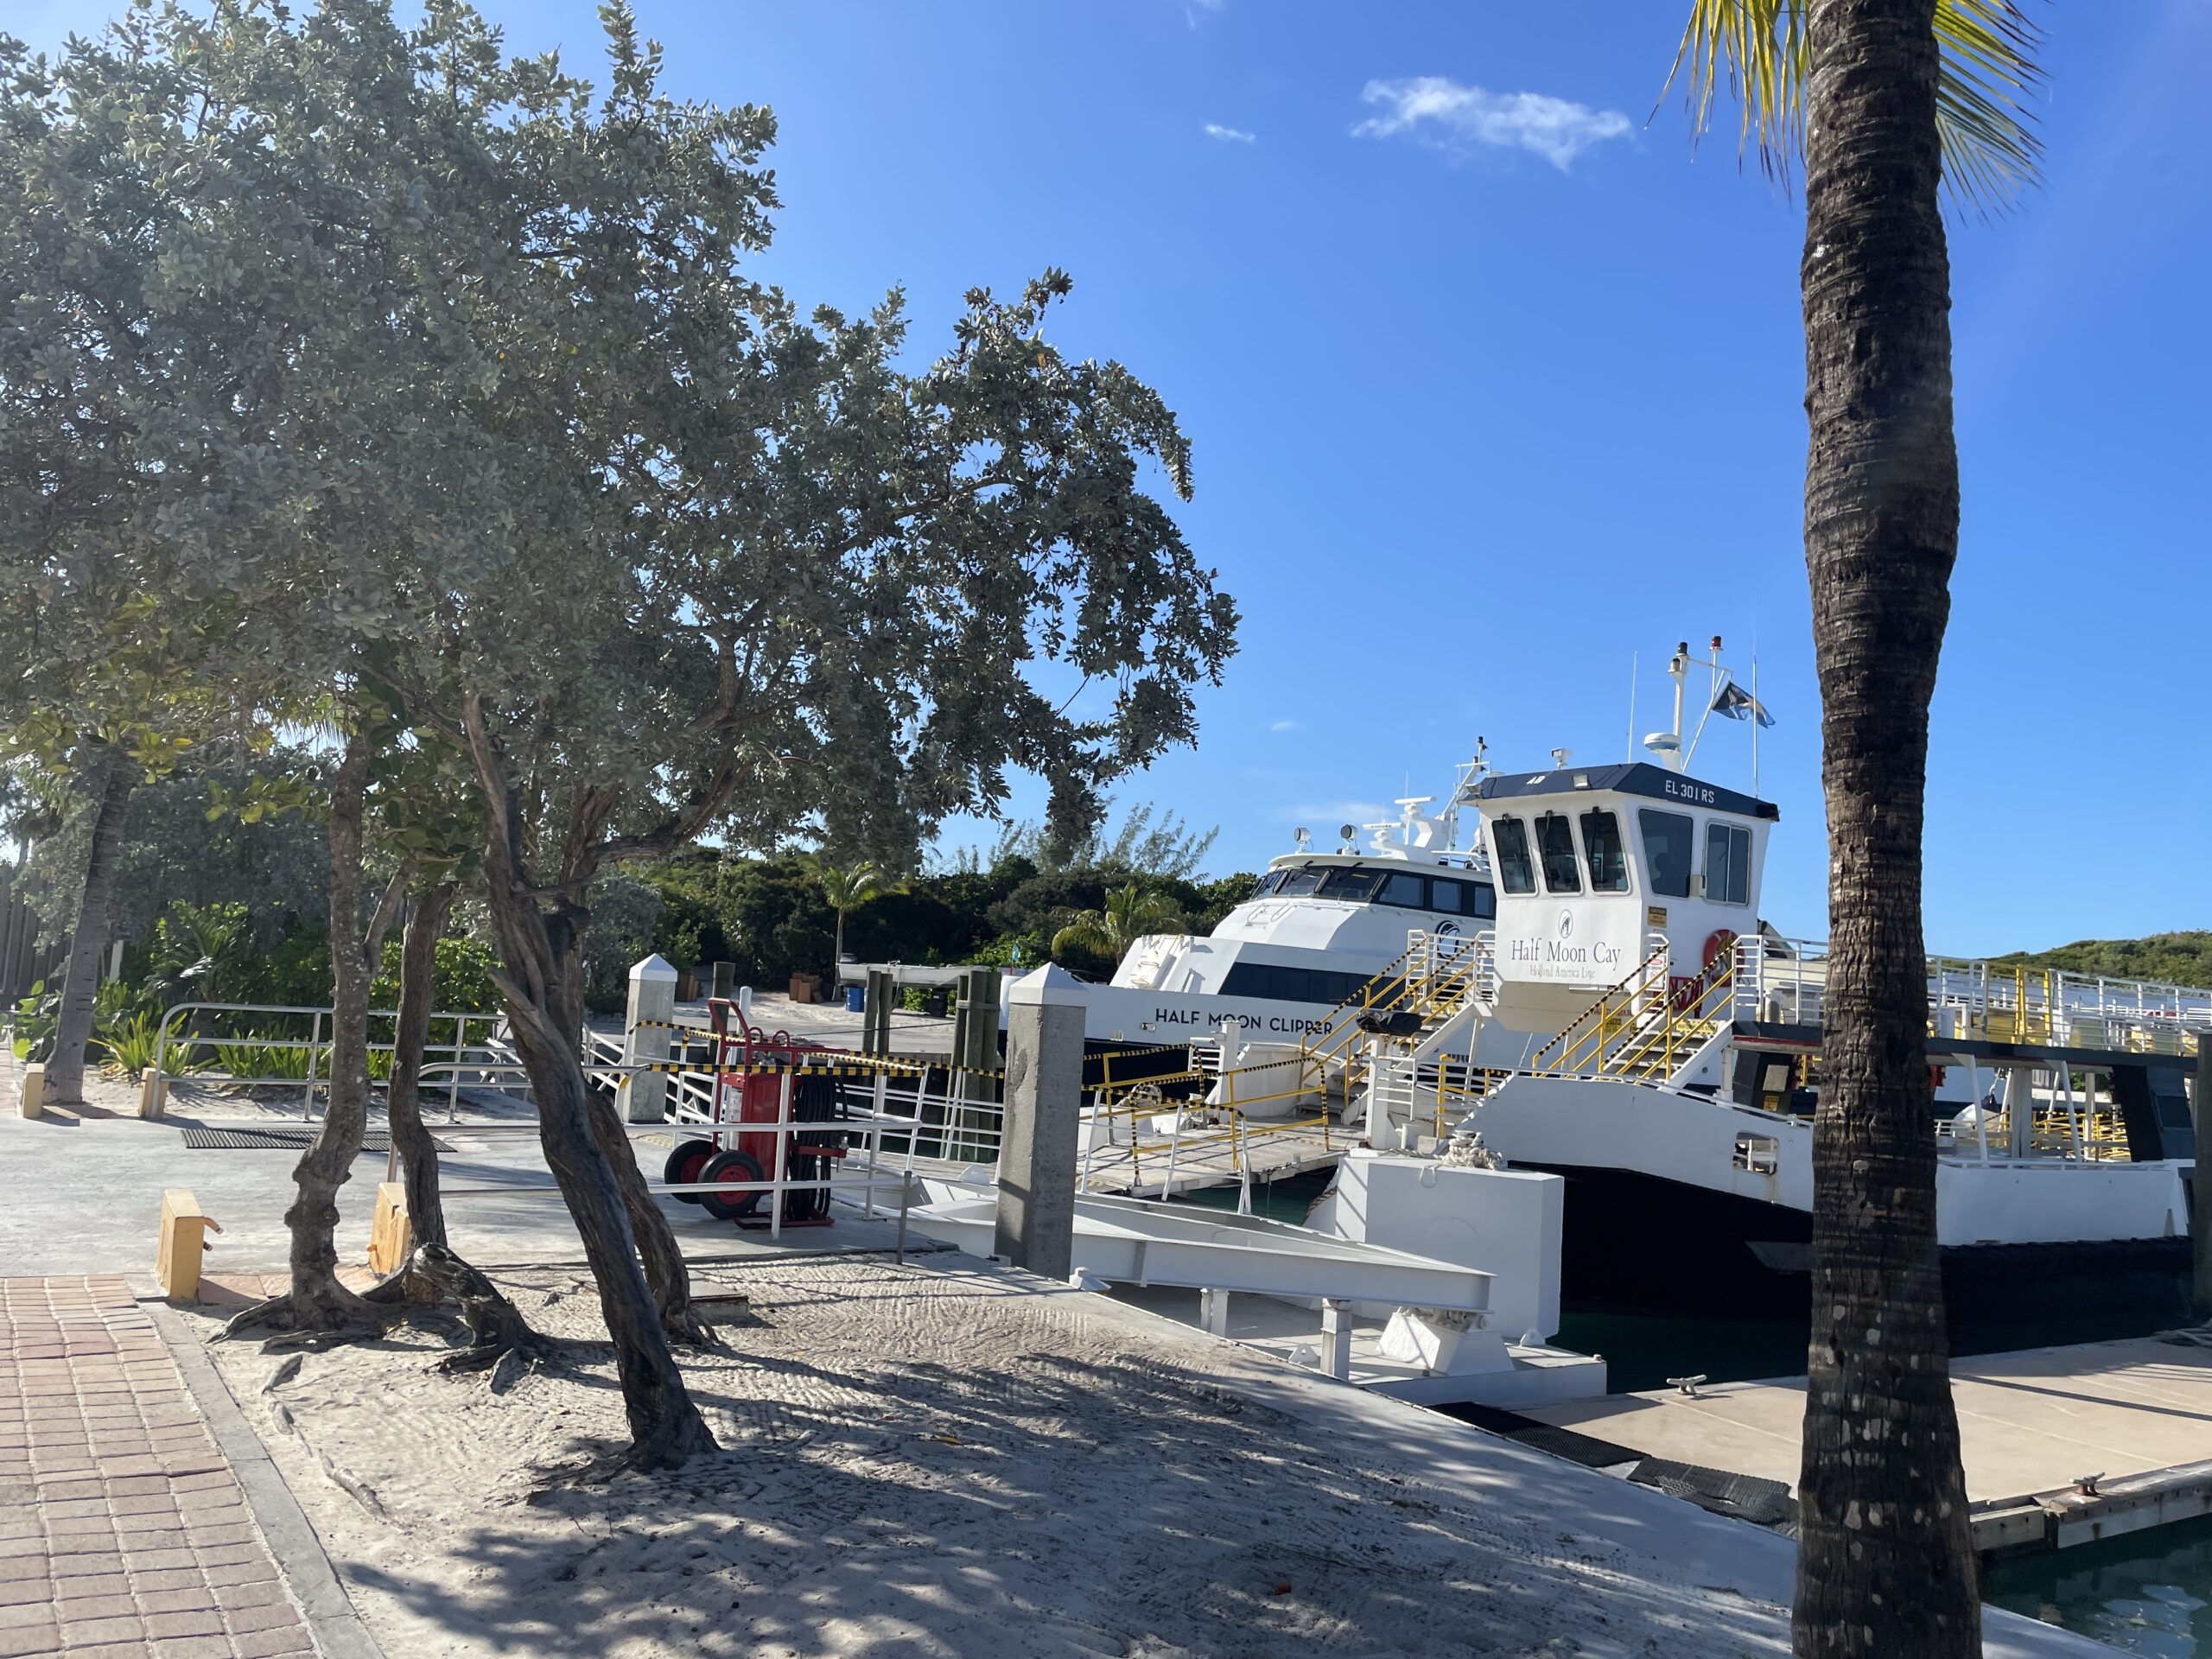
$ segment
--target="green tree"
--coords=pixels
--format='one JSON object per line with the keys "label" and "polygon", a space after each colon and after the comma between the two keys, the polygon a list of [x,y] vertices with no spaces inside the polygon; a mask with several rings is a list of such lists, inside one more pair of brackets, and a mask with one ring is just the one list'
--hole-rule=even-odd
{"label": "green tree", "polygon": [[1948,263],[1941,189],[1972,203],[1996,199],[2031,174],[2037,145],[2018,103],[2033,78],[2034,32],[2012,0],[1697,0],[1682,50],[1700,121],[1725,65],[1744,102],[1744,132],[1777,171],[1803,159],[1806,225],[1802,276],[1809,433],[1805,490],[1805,543],[1823,709],[1823,769],[1830,848],[1830,935],[1820,1099],[1815,1120],[1813,1286],[1794,1643],[1799,1656],[1980,1654],[1979,1600],[1942,1309],[1921,900],[1928,716],[1948,614],[1960,514],[1953,421]]}
{"label": "green tree", "polygon": [[817,860],[810,865],[810,874],[836,917],[831,971],[843,960],[845,924],[848,914],[880,897],[906,891],[907,882],[868,859],[862,859],[843,868]]}
{"label": "green tree", "polygon": [[1187,924],[1173,898],[1143,883],[1130,881],[1108,893],[1103,908],[1079,912],[1068,918],[1052,939],[1052,950],[1056,958],[1068,953],[1099,958],[1116,966],[1137,940],[1147,935],[1182,931]]}

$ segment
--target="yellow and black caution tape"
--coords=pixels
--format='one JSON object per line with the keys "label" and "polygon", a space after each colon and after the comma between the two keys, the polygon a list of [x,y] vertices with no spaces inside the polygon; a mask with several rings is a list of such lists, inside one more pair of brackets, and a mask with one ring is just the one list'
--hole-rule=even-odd
{"label": "yellow and black caution tape", "polygon": [[[719,1068],[719,1075],[725,1077],[797,1075],[804,1076],[873,1077],[880,1074],[920,1076],[933,1071],[950,1071],[960,1076],[1002,1080],[1006,1074],[1003,1069],[953,1068],[941,1065],[905,1064],[895,1062],[868,1061],[809,1064],[736,1065]],[[615,1062],[607,1068],[637,1073],[689,1075],[715,1075],[716,1068],[665,1062]]]}

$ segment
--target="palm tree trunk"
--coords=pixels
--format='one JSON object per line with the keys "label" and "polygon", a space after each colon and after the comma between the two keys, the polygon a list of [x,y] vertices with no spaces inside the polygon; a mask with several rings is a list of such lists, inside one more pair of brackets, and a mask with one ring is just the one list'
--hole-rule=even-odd
{"label": "palm tree trunk", "polygon": [[366,1066],[369,974],[360,941],[365,795],[371,763],[370,741],[358,731],[349,734],[331,787],[328,858],[333,993],[327,1104],[318,1133],[293,1172],[298,1195],[283,1217],[290,1233],[290,1320],[295,1330],[331,1332],[357,1329],[378,1323],[372,1311],[336,1279],[337,1192],[349,1179],[364,1140],[368,1093]]}
{"label": "palm tree trunk", "polygon": [[120,754],[109,760],[100,783],[85,883],[67,960],[54,1048],[46,1066],[46,1092],[48,1102],[60,1106],[81,1106],[86,1051],[92,1033],[103,957],[108,942],[109,916],[130,797],[136,781],[136,767]]}
{"label": "palm tree trunk", "polygon": [[1814,0],[1806,142],[1807,231],[1802,270],[1809,430],[1804,530],[1823,709],[1824,779],[1830,841],[1830,936],[1819,1109],[1815,1123],[1814,1312],[1800,1494],[1802,1526],[1793,1637],[1798,1656],[1912,1655],[1920,1659],[1980,1654],[1979,1605],[1946,1344],[1937,1239],[1933,1111],[1927,1066],[1921,849],[1929,711],[1948,614],[1960,507],[1952,409],[1947,245],[1941,216],[1933,0]]}
{"label": "palm tree trunk", "polygon": [[436,1148],[421,1116],[419,1082],[435,997],[435,948],[457,891],[456,882],[449,880],[439,883],[422,898],[407,922],[403,937],[392,1070],[387,1090],[387,1116],[390,1131],[402,1158],[410,1227],[416,1243],[446,1247],[448,1243],[443,1218]]}

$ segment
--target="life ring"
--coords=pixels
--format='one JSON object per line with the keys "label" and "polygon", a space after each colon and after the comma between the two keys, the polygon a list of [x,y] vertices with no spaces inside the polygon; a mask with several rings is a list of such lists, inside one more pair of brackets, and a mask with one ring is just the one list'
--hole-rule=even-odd
{"label": "life ring", "polygon": [[1714,930],[1704,943],[1701,959],[1703,968],[1710,974],[1717,963],[1722,963],[1729,957],[1739,936],[1732,930],[1725,927]]}

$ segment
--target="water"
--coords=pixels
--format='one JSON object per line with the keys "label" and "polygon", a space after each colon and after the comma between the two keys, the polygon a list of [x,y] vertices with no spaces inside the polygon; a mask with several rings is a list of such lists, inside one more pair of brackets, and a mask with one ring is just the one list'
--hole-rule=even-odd
{"label": "water", "polygon": [[2125,1651],[2166,1659],[2212,1659],[2212,1517],[2097,1543],[1996,1563],[1984,1570],[1984,1599],[1997,1606],[2053,1623]]}

